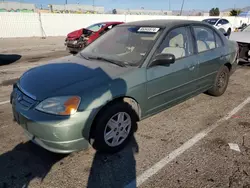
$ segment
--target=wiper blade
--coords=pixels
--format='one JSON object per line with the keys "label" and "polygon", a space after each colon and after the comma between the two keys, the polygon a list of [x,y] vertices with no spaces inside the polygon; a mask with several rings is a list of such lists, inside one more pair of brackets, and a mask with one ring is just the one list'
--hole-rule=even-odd
{"label": "wiper blade", "polygon": [[87,58],[92,59],[104,61],[117,65],[121,67],[126,67],[126,64],[123,62],[114,60],[106,59],[108,58],[101,57],[95,56],[97,57],[89,57]]}
{"label": "wiper blade", "polygon": [[89,60],[89,57],[84,56],[83,54],[79,53],[81,57],[87,60]]}

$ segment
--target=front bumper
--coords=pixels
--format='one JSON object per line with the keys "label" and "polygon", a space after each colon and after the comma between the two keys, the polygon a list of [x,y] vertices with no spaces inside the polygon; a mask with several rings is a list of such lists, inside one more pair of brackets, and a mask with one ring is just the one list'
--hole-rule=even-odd
{"label": "front bumper", "polygon": [[239,60],[242,62],[250,62],[250,44],[246,43],[244,43],[238,42],[239,48]]}
{"label": "front bumper", "polygon": [[90,118],[93,113],[94,112],[90,111],[78,112],[72,116],[68,117],[57,116],[40,112],[31,107],[30,109],[24,108],[23,105],[15,99],[11,99],[13,113],[14,119],[23,129],[29,139],[40,146],[52,152],[59,153],[69,153],[80,150],[89,148],[89,133],[92,122],[92,118]]}
{"label": "front bumper", "polygon": [[87,43],[86,41],[82,41],[74,40],[75,41],[66,40],[65,42],[65,46],[71,51],[78,52],[84,48],[87,44]]}

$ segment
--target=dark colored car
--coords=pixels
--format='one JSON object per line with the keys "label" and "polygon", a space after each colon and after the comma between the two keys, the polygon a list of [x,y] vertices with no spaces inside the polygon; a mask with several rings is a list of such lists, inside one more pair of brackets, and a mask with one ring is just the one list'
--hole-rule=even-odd
{"label": "dark colored car", "polygon": [[30,140],[50,151],[60,153],[68,153],[88,148],[91,144],[97,151],[112,152],[117,152],[126,145],[136,129],[137,121],[144,119],[182,102],[201,93],[205,92],[214,96],[221,96],[226,91],[230,76],[235,71],[238,61],[237,57],[238,47],[237,42],[228,40],[223,34],[212,26],[202,22],[183,20],[149,20],[126,23],[119,25],[102,36],[89,45],[76,55],[60,59],[56,62],[36,67],[24,73],[14,86],[11,96],[11,100],[14,118],[24,130]]}
{"label": "dark colored car", "polygon": [[87,28],[83,28],[72,32],[68,34],[66,39],[65,40],[65,44],[70,52],[73,53],[79,52],[81,50],[89,44],[108,31],[117,25],[124,23],[122,22],[100,22],[102,23],[98,23],[88,26]]}

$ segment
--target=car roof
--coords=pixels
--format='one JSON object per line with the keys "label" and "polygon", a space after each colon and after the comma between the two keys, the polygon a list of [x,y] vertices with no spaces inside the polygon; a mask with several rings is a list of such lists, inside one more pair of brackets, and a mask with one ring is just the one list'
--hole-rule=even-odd
{"label": "car roof", "polygon": [[115,24],[120,24],[125,22],[115,21],[110,21],[108,22],[101,22],[97,24],[108,24],[106,25]]}
{"label": "car roof", "polygon": [[207,19],[203,19],[206,20],[218,20],[222,18],[205,18]]}
{"label": "car roof", "polygon": [[121,25],[122,26],[140,26],[157,27],[164,27],[169,26],[167,27],[172,27],[185,24],[200,23],[202,22],[198,21],[186,20],[176,19],[156,19],[152,20],[148,20],[138,21],[128,22]]}

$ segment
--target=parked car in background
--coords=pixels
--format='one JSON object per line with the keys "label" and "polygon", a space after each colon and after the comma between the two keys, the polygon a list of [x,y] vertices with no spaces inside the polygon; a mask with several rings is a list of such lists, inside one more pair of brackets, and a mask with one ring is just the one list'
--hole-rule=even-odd
{"label": "parked car in background", "polygon": [[70,52],[73,53],[79,52],[81,50],[89,44],[105,33],[117,25],[124,23],[122,22],[100,22],[102,23],[97,23],[89,26],[85,28],[80,29],[72,32],[68,34],[65,40],[65,44]]}
{"label": "parked car in background", "polygon": [[208,18],[210,19],[205,19],[202,21],[208,23],[212,25],[219,30],[225,35],[229,37],[231,34],[232,30],[232,26],[228,20],[227,19],[219,18]]}
{"label": "parked car in background", "polygon": [[68,56],[53,63],[39,66],[25,72],[13,87],[11,100],[14,118],[32,141],[50,151],[60,153],[68,153],[86,148],[91,144],[96,150],[107,152],[116,152],[122,149],[128,142],[136,128],[137,122],[182,102],[201,93],[205,92],[213,96],[221,96],[226,91],[230,76],[236,68],[238,46],[236,42],[228,40],[222,33],[209,24],[188,20],[146,20],[122,24],[117,26],[98,39],[93,42],[75,56]]}
{"label": "parked car in background", "polygon": [[235,32],[243,31],[248,25],[249,24],[243,23],[240,27],[236,28],[235,27]]}
{"label": "parked car in background", "polygon": [[232,33],[231,37],[230,35],[230,40],[236,41],[238,43],[239,47],[239,59],[241,62],[242,63],[250,63],[250,25],[248,25],[241,31]]}

